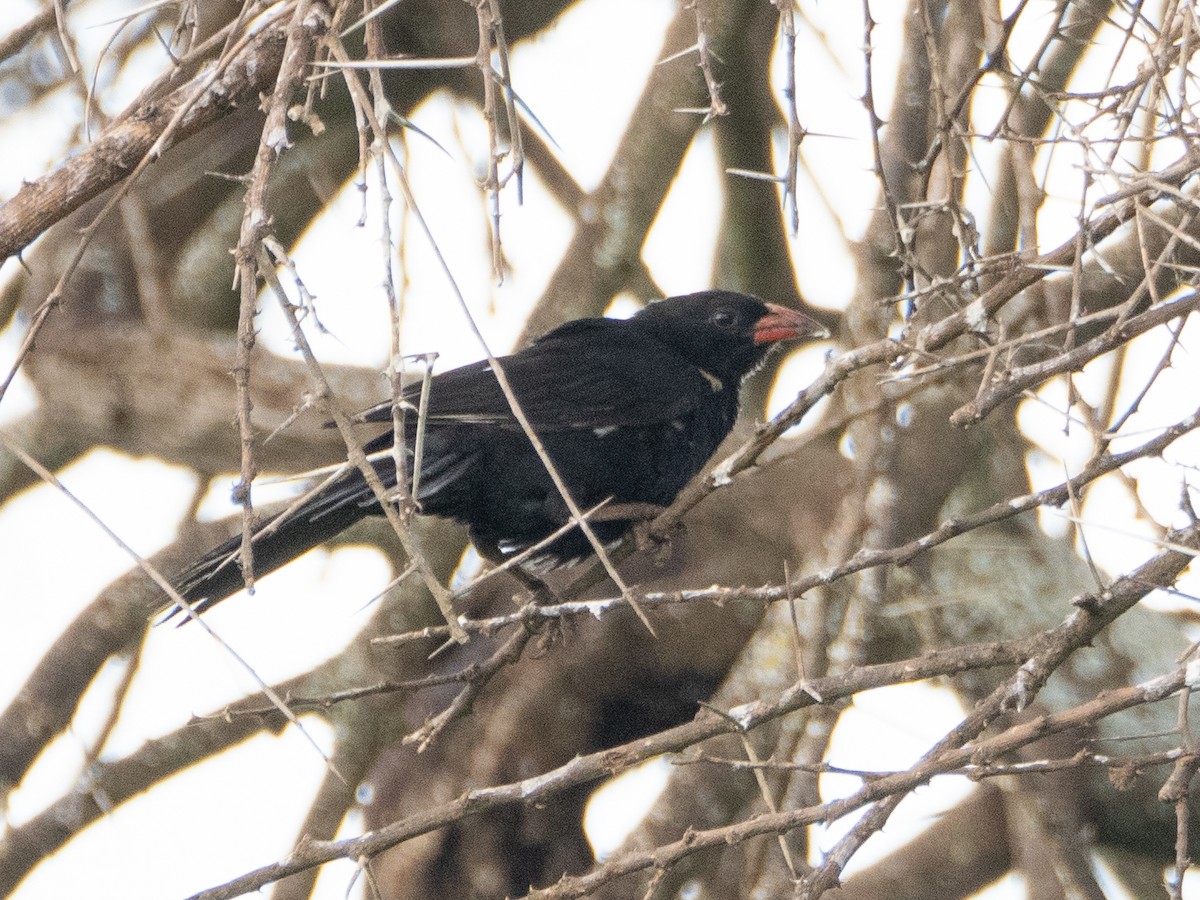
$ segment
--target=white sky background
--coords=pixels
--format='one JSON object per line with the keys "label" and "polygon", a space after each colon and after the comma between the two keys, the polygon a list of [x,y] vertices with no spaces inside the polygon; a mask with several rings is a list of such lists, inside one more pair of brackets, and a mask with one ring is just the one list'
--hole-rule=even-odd
{"label": "white sky background", "polygon": [[[259,737],[115,810],[33,873],[15,896],[22,899],[81,895],[159,898],[193,893],[285,855],[325,767],[306,739],[290,729],[280,737]],[[408,141],[411,178],[421,206],[494,352],[508,349],[571,236],[569,220],[528,171],[522,208],[511,191],[502,196],[504,248],[513,269],[501,287],[493,283],[485,247],[486,208],[472,175],[486,149],[479,118],[471,108],[439,95],[421,107],[412,118],[451,154],[414,135]],[[563,17],[555,28],[513,52],[513,84],[557,142],[564,165],[587,190],[599,182],[656,55],[674,6],[669,0],[587,0]],[[130,563],[94,525],[52,489],[40,486],[0,510],[0,553],[8,627],[0,633],[0,703],[6,704],[67,621]],[[229,601],[207,614],[208,621],[269,683],[296,673],[339,651],[372,614],[363,604],[389,580],[389,568],[374,551],[349,548],[333,554],[316,551],[263,581],[255,597]],[[813,133],[802,149],[852,238],[864,229],[877,194],[861,92],[861,11],[857,5],[807,2],[803,12],[825,32],[822,41],[800,26],[800,121]],[[361,195],[349,188],[296,250],[296,260],[332,338],[309,334],[322,360],[384,366],[388,314],[382,293],[376,198],[369,195],[367,227],[358,229]],[[153,630],[139,674],[104,756],[115,759],[256,687],[199,628]],[[97,450],[63,472],[61,480],[143,556],[171,542],[195,484],[189,472],[160,463]],[[719,183],[708,134],[698,140],[645,249],[646,262],[665,291],[676,294],[708,287]],[[873,737],[865,743],[843,728],[834,744],[838,762],[851,768],[905,767],[961,715],[947,696],[916,686],[860,697],[855,715]],[[442,369],[482,356],[465,329],[451,293],[414,228],[410,229],[405,351],[438,350]],[[853,271],[837,225],[802,175],[800,232],[792,242],[802,291],[815,303],[841,307],[853,289]],[[120,671],[116,665],[96,683],[73,731],[56,742],[9,801],[8,820],[20,825],[80,778],[83,748],[91,742]],[[0,200],[59,158],[79,104],[65,92],[51,106],[54,116],[0,123]],[[1062,481],[1064,465],[1079,466],[1091,446],[1084,438],[1062,436],[1064,390],[1058,381],[1041,392],[1050,405],[1025,404],[1022,423],[1037,434],[1047,453],[1030,459],[1036,484]],[[876,104],[889,109],[902,2],[876,2]],[[94,60],[126,3],[96,0],[75,5],[69,16],[86,60]],[[1185,352],[1140,415],[1145,428],[1163,422],[1200,381],[1194,362]],[[1049,204],[1041,222],[1043,247],[1052,246],[1076,228],[1077,177],[1068,163],[1049,185],[1064,201]],[[1123,571],[1154,551],[1121,532],[1088,531],[1093,553]],[[1143,499],[1162,522],[1174,521],[1179,477],[1164,466],[1159,479],[1148,478]],[[909,822],[934,814],[963,792],[961,783],[940,792],[936,784],[907,802]],[[1128,531],[1148,532],[1115,489],[1097,516]],[[263,300],[264,342],[279,353],[292,352],[272,299]],[[327,866],[318,888],[319,897],[344,897],[352,866]],[[1157,332],[1134,344],[1131,364],[1144,370],[1156,361],[1164,342]],[[0,34],[36,10],[28,0],[10,0],[0,8]],[[118,111],[140,86],[132,77],[101,94],[106,109]],[[13,419],[32,403],[27,387],[0,403],[0,423]],[[859,857],[861,863],[910,832],[896,822]],[[210,494],[205,514],[229,514],[228,480]],[[824,348],[798,357],[795,378],[811,378]],[[20,324],[0,337],[0,362],[7,366],[18,341]],[[329,751],[330,731],[318,718],[304,718],[311,736]],[[899,755],[863,757],[864,746],[897,748]],[[1020,896],[1019,885],[995,888],[995,896]],[[851,790],[827,778],[826,791]],[[271,808],[271,817],[243,813]]]}

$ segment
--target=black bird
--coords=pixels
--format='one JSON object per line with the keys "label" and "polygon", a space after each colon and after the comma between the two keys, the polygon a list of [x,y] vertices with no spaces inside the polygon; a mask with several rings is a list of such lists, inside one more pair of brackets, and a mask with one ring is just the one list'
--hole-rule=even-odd
{"label": "black bird", "polygon": [[[778,341],[825,337],[825,328],[799,312],[729,291],[707,291],[654,302],[629,319],[589,318],[569,322],[499,362],[522,409],[581,510],[610,499],[610,508],[665,507],[707,462],[735,423],[740,384]],[[513,413],[486,359],[434,376],[430,384],[418,500],[420,512],[455,519],[469,526],[471,540],[484,557],[497,561],[537,544],[571,520],[567,507]],[[258,576],[271,572],[369,515],[383,513],[360,471],[348,471],[291,512],[264,523],[254,540],[254,567]],[[235,555],[242,539],[237,536],[208,553],[176,578],[177,591],[201,612],[245,586]],[[592,552],[585,534],[575,527],[538,550],[532,561],[542,569],[576,560]],[[397,484],[391,429],[363,446],[386,489]],[[608,544],[624,535],[639,516],[596,521],[591,527]],[[390,401],[360,414],[359,421],[391,423]],[[410,478],[417,417],[411,410],[406,417],[406,446]],[[416,405],[422,385],[416,384],[404,391],[404,400]]]}

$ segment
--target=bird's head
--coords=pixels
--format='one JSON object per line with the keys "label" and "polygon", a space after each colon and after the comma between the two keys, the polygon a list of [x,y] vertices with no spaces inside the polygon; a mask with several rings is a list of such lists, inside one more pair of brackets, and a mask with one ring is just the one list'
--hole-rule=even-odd
{"label": "bird's head", "polygon": [[793,309],[764,302],[752,296],[728,291],[714,290],[670,298],[650,304],[635,317],[641,325],[651,330],[658,340],[703,370],[735,386],[761,363],[769,350],[780,342],[822,339],[829,336],[827,329],[813,319]]}

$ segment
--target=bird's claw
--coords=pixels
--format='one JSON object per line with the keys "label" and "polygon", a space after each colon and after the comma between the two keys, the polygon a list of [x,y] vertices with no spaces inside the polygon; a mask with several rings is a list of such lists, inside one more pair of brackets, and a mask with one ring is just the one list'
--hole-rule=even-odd
{"label": "bird's claw", "polygon": [[648,553],[659,566],[669,560],[672,550],[672,542],[675,536],[683,531],[684,527],[682,523],[676,523],[666,535],[653,528],[653,519],[645,519],[634,524],[632,532],[635,545],[640,552]]}

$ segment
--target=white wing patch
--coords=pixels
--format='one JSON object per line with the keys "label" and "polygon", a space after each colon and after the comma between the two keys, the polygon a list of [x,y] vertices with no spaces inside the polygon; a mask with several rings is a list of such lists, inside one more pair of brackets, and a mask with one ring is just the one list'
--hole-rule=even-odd
{"label": "white wing patch", "polygon": [[708,371],[698,367],[698,370],[703,377],[708,381],[714,393],[720,393],[724,388],[723,381]]}

